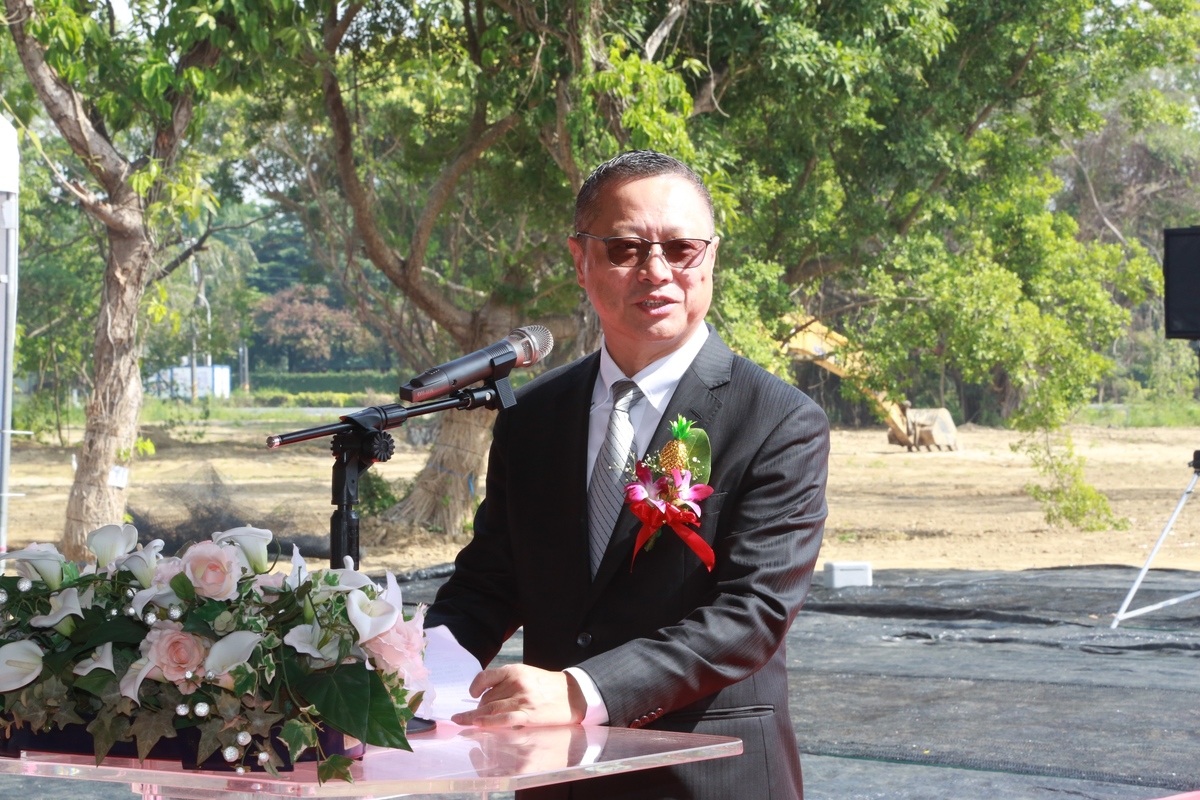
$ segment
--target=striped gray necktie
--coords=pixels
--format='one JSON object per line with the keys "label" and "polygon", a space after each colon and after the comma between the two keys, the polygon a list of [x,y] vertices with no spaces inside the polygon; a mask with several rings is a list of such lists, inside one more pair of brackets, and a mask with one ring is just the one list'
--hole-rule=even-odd
{"label": "striped gray necktie", "polygon": [[624,501],[624,486],[629,482],[636,456],[631,452],[634,439],[634,429],[629,417],[629,409],[643,397],[635,382],[622,380],[612,384],[614,400],[605,438],[594,465],[588,492],[590,544],[589,550],[591,574],[595,576],[611,536]]}

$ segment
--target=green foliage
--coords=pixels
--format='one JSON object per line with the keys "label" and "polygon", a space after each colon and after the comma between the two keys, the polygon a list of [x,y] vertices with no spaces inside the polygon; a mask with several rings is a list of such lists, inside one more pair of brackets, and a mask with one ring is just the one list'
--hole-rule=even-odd
{"label": "green foliage", "polygon": [[1200,404],[1191,398],[1172,398],[1153,401],[1137,401],[1129,403],[1097,404],[1083,408],[1075,418],[1076,423],[1109,427],[1158,427],[1189,428],[1200,427]]}
{"label": "green foliage", "polygon": [[401,499],[395,492],[391,484],[375,470],[367,470],[359,475],[359,501],[357,509],[361,516],[366,517],[378,516],[396,505]]}
{"label": "green foliage", "polygon": [[252,395],[255,405],[266,407],[341,408],[359,407],[371,405],[378,396],[365,393],[341,392],[289,392],[274,390],[253,390]]}
{"label": "green foliage", "polygon": [[1129,521],[1114,514],[1107,497],[1088,483],[1083,474],[1085,459],[1075,454],[1070,434],[1051,435],[1047,433],[1038,437],[1027,437],[1013,446],[1014,451],[1026,454],[1048,485],[1027,484],[1026,491],[1042,505],[1047,523],[1056,527],[1069,526],[1088,531],[1128,529]]}

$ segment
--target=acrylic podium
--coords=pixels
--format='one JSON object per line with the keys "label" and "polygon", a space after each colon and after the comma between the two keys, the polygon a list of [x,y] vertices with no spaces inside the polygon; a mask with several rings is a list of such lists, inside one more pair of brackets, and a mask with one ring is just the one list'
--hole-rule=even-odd
{"label": "acrylic podium", "polygon": [[[574,726],[490,730],[463,728],[440,722],[436,731],[411,737],[412,752],[372,748],[353,767],[354,782],[334,781],[318,784],[314,763],[303,763],[276,778],[261,772],[246,773],[184,770],[175,762],[110,758],[97,767],[92,756],[24,752],[17,758],[0,758],[0,786],[7,775],[123,783],[147,800],[223,798],[227,800],[266,800],[276,798],[382,798],[416,794],[475,794],[486,799],[491,792],[510,791],[610,774],[738,755],[743,745],[737,738],[636,729]],[[73,792],[73,787],[64,785],[64,792]]]}

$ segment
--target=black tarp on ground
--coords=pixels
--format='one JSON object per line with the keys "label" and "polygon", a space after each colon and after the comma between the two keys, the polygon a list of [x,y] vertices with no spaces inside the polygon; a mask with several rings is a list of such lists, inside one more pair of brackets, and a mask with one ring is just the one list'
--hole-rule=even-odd
{"label": "black tarp on ground", "polygon": [[[879,570],[871,588],[827,589],[818,576],[809,601],[788,636],[792,712],[805,770],[808,800],[865,800],[869,798],[1094,798],[1098,800],[1143,800],[1200,788],[1200,600],[1184,603],[1125,622],[1114,632],[1108,626],[1138,571],[1124,566],[1018,571]],[[1134,608],[1200,589],[1200,573],[1153,569],[1133,603]],[[407,601],[430,601],[440,580],[410,582],[405,591]],[[502,659],[519,659],[519,638],[506,646]]]}
{"label": "black tarp on ground", "polygon": [[[1147,800],[1200,787],[1200,599],[1128,621],[1114,632],[1108,627],[1137,572],[1136,568],[1090,568],[1004,572],[925,570],[876,572],[874,587],[830,590],[818,584],[787,638],[791,675],[791,707],[804,766],[807,800],[971,800],[978,797],[1012,800]],[[1200,573],[1154,570],[1133,603],[1136,607],[1200,589]],[[0,799],[29,800],[59,796],[73,785],[55,779],[0,779]],[[448,570],[435,570],[402,585],[406,602],[429,602]],[[89,794],[115,798],[126,786],[89,784]],[[503,649],[502,660],[520,660],[520,634]]]}
{"label": "black tarp on ground", "polygon": [[[828,784],[829,769],[809,770],[809,797],[1050,797],[1059,796],[1151,798],[1200,787],[1200,602],[1184,603],[1108,628],[1137,571],[1130,568],[1092,568],[1012,572],[884,571],[875,574],[875,586],[834,590],[818,586],[788,637],[793,713],[801,753],[878,760],[873,767],[853,769],[853,785]],[[1200,589],[1200,573],[1153,571],[1134,601],[1135,607]],[[963,768],[989,773],[992,788],[981,794],[963,785]],[[1031,777],[1057,779],[1043,790]],[[887,762],[920,765],[896,771]]]}

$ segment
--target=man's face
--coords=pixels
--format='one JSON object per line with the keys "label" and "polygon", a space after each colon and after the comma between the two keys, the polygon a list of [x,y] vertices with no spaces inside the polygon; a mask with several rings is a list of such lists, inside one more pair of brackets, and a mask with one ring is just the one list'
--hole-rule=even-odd
{"label": "man's face", "polygon": [[[700,262],[692,268],[676,271],[664,260],[659,246],[654,246],[649,257],[638,267],[618,267],[610,265],[603,242],[583,237],[568,239],[579,282],[599,316],[609,354],[629,377],[654,361],[670,353],[686,342],[702,323],[711,303],[713,270],[718,242],[715,237]],[[634,236],[659,242],[677,238],[713,238],[711,217],[703,198],[689,182],[677,176],[665,175],[608,185],[598,195],[595,213],[584,232],[597,237]]]}

